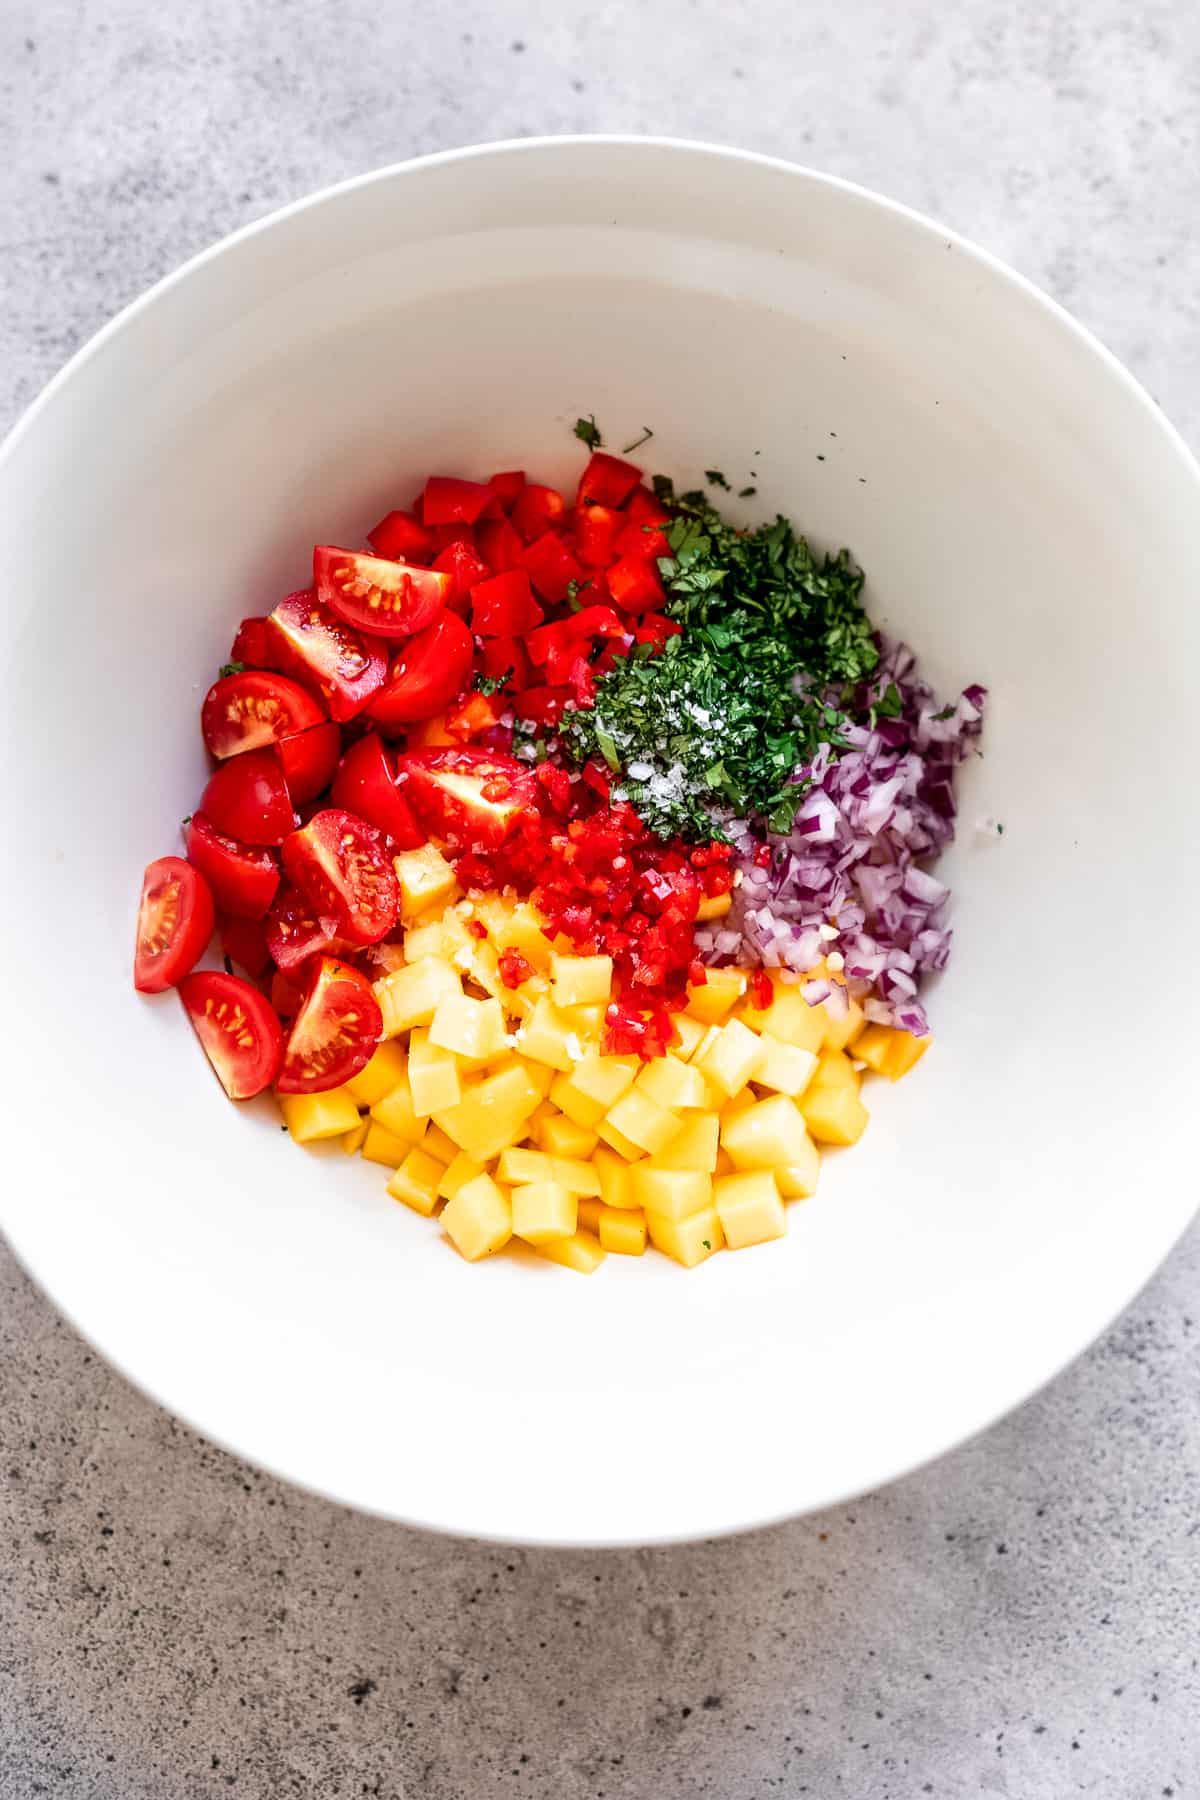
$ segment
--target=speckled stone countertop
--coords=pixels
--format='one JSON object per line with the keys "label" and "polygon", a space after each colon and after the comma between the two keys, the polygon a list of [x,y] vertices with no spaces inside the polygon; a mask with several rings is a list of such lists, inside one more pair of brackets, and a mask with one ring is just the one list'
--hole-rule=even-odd
{"label": "speckled stone countertop", "polygon": [[[766,1800],[773,1795],[859,1800],[1196,1796],[1200,1776],[1200,1235],[1195,1229],[1145,1294],[1092,1352],[1013,1418],[935,1466],[855,1505],[739,1540],[633,1553],[539,1553],[441,1540],[346,1513],[245,1468],[162,1414],[96,1359],[11,1263],[0,1260],[0,1791],[1,1800],[270,1800],[373,1796],[383,1800]],[[655,131],[739,143],[828,168],[933,212],[1016,264],[1068,305],[1136,371],[1194,445],[1200,439],[1200,15],[1191,0],[1126,7],[1111,0],[1008,1],[852,0],[835,9],[762,0],[732,36],[722,0],[656,0],[652,32],[631,0],[535,11],[506,0],[441,7],[230,0],[7,0],[0,20],[0,427],[10,422],[72,350],[145,285],[234,226],[318,185],[406,155],[486,138],[582,130]]]}

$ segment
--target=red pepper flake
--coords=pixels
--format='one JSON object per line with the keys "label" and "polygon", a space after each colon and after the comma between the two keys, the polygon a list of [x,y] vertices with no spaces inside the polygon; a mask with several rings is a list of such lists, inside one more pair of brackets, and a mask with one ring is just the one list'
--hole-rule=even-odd
{"label": "red pepper flake", "polygon": [[773,990],[770,978],[765,969],[760,967],[755,972],[752,979],[752,995],[755,1007],[760,1011],[765,1011],[771,1006],[773,999]]}
{"label": "red pepper flake", "polygon": [[482,922],[476,919],[471,919],[466,922],[466,929],[470,935],[481,941],[487,938],[487,929]]}
{"label": "red pepper flake", "polygon": [[533,967],[521,952],[511,948],[501,951],[498,961],[499,974],[502,982],[508,989],[516,989],[533,974]]}

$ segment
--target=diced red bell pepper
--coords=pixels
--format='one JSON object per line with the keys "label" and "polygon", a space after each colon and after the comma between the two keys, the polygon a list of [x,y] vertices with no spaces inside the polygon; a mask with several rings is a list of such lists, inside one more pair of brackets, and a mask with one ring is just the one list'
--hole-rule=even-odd
{"label": "diced red bell pepper", "polygon": [[594,704],[595,690],[595,682],[587,660],[584,656],[580,655],[575,658],[569,671],[568,682],[577,705],[584,708],[590,707]]}
{"label": "diced red bell pepper", "polygon": [[480,553],[494,575],[521,567],[525,547],[522,539],[506,517],[496,520],[484,520],[477,530],[477,540]]}
{"label": "diced red bell pepper", "polygon": [[402,510],[394,510],[386,515],[367,535],[368,541],[380,557],[403,562],[424,563],[432,556],[435,547],[433,537],[412,514]]}
{"label": "diced red bell pepper", "polygon": [[650,489],[643,485],[634,489],[623,507],[629,521],[638,525],[664,525],[670,522],[672,515],[669,509],[660,502]]}
{"label": "diced red bell pepper", "polygon": [[497,472],[489,478],[487,485],[498,500],[504,510],[509,511],[522,492],[526,478],[523,470]]}
{"label": "diced red bell pepper", "polygon": [[553,653],[565,649],[570,643],[572,637],[573,619],[561,619],[551,623],[543,625],[529,635],[526,646],[531,663],[536,667],[543,667]]}
{"label": "diced red bell pepper", "polygon": [[657,612],[644,614],[634,629],[635,642],[651,644],[660,650],[670,637],[682,634],[682,628],[679,623]]}
{"label": "diced red bell pepper", "polygon": [[617,541],[626,523],[619,513],[603,504],[579,507],[575,516],[574,538],[580,561],[591,567],[605,567],[616,558]]}
{"label": "diced red bell pepper", "polygon": [[568,621],[574,634],[589,639],[622,637],[626,631],[626,626],[613,607],[601,604],[586,605]]}
{"label": "diced red bell pepper", "polygon": [[640,482],[642,471],[633,465],[602,451],[596,451],[591,457],[580,480],[576,504],[580,506],[587,502],[613,508],[620,507]]}
{"label": "diced red bell pepper", "polygon": [[488,579],[490,571],[472,544],[456,540],[440,551],[433,564],[434,569],[452,575],[453,585],[446,603],[462,616],[466,618],[471,588]]}
{"label": "diced red bell pepper", "polygon": [[574,700],[571,690],[568,686],[552,687],[547,685],[530,688],[515,697],[512,703],[514,711],[519,718],[550,727],[557,727],[565,707]]}
{"label": "diced red bell pepper", "polygon": [[560,605],[565,601],[570,583],[583,581],[584,570],[567,541],[555,532],[548,531],[527,546],[523,554],[522,561],[538,594],[551,604]]}
{"label": "diced red bell pepper", "polygon": [[609,590],[617,607],[629,612],[659,611],[665,597],[662,585],[654,565],[640,560],[626,557],[607,570]]}
{"label": "diced red bell pepper", "polygon": [[523,689],[528,683],[531,671],[530,661],[524,641],[511,636],[502,636],[482,640],[477,659],[482,673],[492,681],[506,677],[503,692]]}
{"label": "diced red bell pepper", "polygon": [[445,729],[452,738],[458,741],[466,741],[495,727],[506,704],[499,696],[487,696],[481,693],[473,693],[457,705],[451,708],[446,716]]}
{"label": "diced red bell pepper", "polygon": [[471,591],[471,622],[473,631],[480,637],[522,636],[541,624],[544,615],[533,597],[528,575],[523,569],[513,568],[475,585]]}
{"label": "diced red bell pepper", "polygon": [[423,490],[421,516],[426,527],[458,523],[472,524],[482,515],[493,495],[490,486],[456,478],[431,476]]}
{"label": "diced red bell pepper", "polygon": [[527,542],[532,542],[546,530],[561,523],[565,514],[565,502],[561,492],[550,487],[536,483],[526,485],[513,507],[511,514],[513,524]]}
{"label": "diced red bell pepper", "polygon": [[667,537],[660,527],[630,523],[624,526],[617,539],[616,550],[618,557],[651,561],[670,555],[670,547]]}
{"label": "diced red bell pepper", "polygon": [[595,676],[599,677],[610,673],[617,663],[628,655],[628,648],[622,644],[614,641],[609,641],[593,664]]}

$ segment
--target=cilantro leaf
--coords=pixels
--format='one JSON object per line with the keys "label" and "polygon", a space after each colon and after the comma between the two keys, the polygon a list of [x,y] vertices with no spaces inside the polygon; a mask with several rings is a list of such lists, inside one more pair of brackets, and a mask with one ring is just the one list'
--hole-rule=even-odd
{"label": "cilantro leaf", "polygon": [[487,676],[479,672],[474,675],[472,684],[473,690],[487,697],[493,696],[502,689],[515,671],[510,667],[498,676]]}
{"label": "cilantro leaf", "polygon": [[230,661],[220,667],[219,674],[220,678],[224,678],[244,672],[248,669],[249,665],[239,661]]}
{"label": "cilantro leaf", "polygon": [[595,415],[591,414],[586,417],[578,417],[573,429],[574,435],[593,451],[601,448],[603,443],[602,435],[596,423]]}
{"label": "cilantro leaf", "polygon": [[642,426],[642,435],[623,448],[621,455],[627,455],[636,450],[653,437],[654,433],[650,427]]}

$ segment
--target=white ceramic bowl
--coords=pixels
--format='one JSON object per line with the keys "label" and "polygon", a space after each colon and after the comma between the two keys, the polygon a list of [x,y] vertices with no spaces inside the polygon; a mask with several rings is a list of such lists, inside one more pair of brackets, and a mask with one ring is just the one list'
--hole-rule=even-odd
{"label": "white ceramic bowl", "polygon": [[[130,1377],[203,1431],[280,1474],[361,1507],[443,1529],[546,1542],[641,1542],[727,1531],[826,1504],[898,1475],[994,1420],[1080,1350],[1137,1291],[1185,1225],[1194,1204],[1195,957],[1175,954],[1200,875],[1193,708],[1200,644],[1200,482],[1195,464],[1148,398],[1095,342],[1021,279],[934,224],[845,184],[760,158],[658,141],[556,140],[491,147],[389,169],[291,207],[201,256],[117,319],[53,383],[10,440],[0,466],[0,566],[7,570],[3,659],[6,1223],[19,1255],[71,1319]],[[956,889],[957,953],[932,1006],[938,1045],[914,1079],[876,1095],[864,1145],[829,1164],[817,1199],[791,1209],[787,1241],[684,1273],[663,1259],[611,1260],[593,1280],[513,1260],[466,1268],[430,1226],[387,1199],[381,1170],[294,1150],[270,1110],[225,1103],[173,997],[135,998],[128,967],[141,866],[174,848],[205,774],[196,709],[239,620],[303,581],[313,540],[352,540],[430,471],[528,466],[566,483],[580,458],[569,424],[592,409],[617,445],[653,427],[645,459],[690,484],[712,464],[759,488],[746,516],[785,510],[825,546],[850,545],[867,568],[874,618],[912,642],[947,693],[976,678],[992,690],[983,758],[969,770],[949,875]],[[972,830],[981,814],[1004,822],[1000,840]]]}

